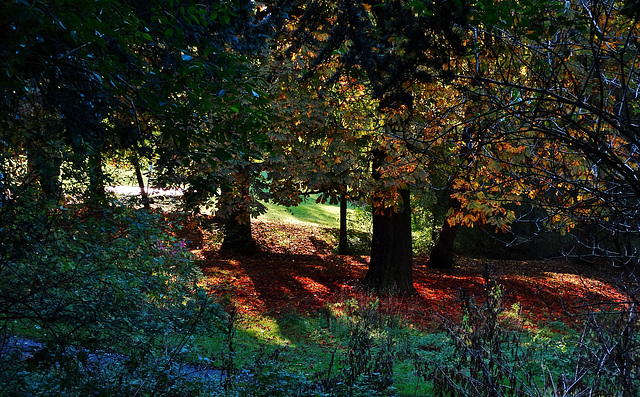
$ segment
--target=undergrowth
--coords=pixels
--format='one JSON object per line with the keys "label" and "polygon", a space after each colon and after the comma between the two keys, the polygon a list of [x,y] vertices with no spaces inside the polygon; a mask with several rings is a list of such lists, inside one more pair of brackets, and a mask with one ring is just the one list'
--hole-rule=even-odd
{"label": "undergrowth", "polygon": [[[276,396],[621,396],[636,396],[640,394],[637,280],[630,279],[623,285],[628,301],[618,305],[585,307],[581,330],[556,323],[536,324],[523,317],[518,304],[504,307],[501,287],[486,269],[483,294],[477,297],[460,290],[461,321],[444,320],[436,328],[418,329],[401,316],[399,297],[359,293],[327,305],[318,313],[309,314],[292,311],[277,316],[257,318],[241,317],[230,299],[211,297],[197,285],[201,275],[182,242],[163,233],[154,214],[114,205],[95,213],[70,209],[43,210],[26,195],[2,214],[7,219],[19,211],[21,221],[1,231],[7,237],[25,244],[16,251],[2,244],[0,303],[1,356],[0,361],[1,395]],[[36,343],[37,348],[26,354],[14,343],[20,338]]]}
{"label": "undergrowth", "polygon": [[[227,395],[336,396],[527,396],[637,396],[639,383],[637,354],[640,350],[636,306],[631,304],[585,311],[583,329],[573,328],[554,322],[535,326],[522,316],[518,303],[504,308],[500,285],[486,274],[484,294],[474,297],[461,290],[459,303],[464,315],[461,322],[444,321],[435,329],[416,329],[389,310],[391,297],[378,297],[364,293],[327,306],[316,317],[292,312],[275,321],[277,328],[272,335],[266,332],[264,339],[248,338],[242,331],[248,324],[239,324],[237,336],[240,345],[254,352],[236,363],[232,385],[226,391]],[[279,343],[269,343],[278,335]],[[629,302],[633,302],[635,295],[629,294]]]}
{"label": "undergrowth", "polygon": [[[13,220],[0,229],[0,240],[14,242],[13,248],[1,244],[0,281],[0,395],[32,396],[43,395],[189,395],[198,387],[181,375],[180,367],[196,333],[217,332],[228,316],[196,283],[201,274],[181,242],[163,233],[156,215],[114,203],[103,208],[63,206],[53,209],[42,206],[37,195],[24,192],[0,208],[3,221]],[[24,341],[33,347],[27,350],[21,347]]]}
{"label": "undergrowth", "polygon": [[483,304],[478,304],[475,298],[462,293],[461,300],[464,315],[461,324],[448,324],[447,333],[450,344],[447,357],[436,357],[425,353],[416,355],[416,369],[418,374],[433,386],[433,396],[568,396],[638,396],[640,384],[638,358],[640,343],[638,328],[637,295],[629,295],[629,303],[612,309],[584,312],[584,327],[580,330],[572,330],[561,327],[563,331],[526,331],[521,328],[513,328],[500,320],[505,310],[501,304],[501,289],[494,279],[487,278]]}

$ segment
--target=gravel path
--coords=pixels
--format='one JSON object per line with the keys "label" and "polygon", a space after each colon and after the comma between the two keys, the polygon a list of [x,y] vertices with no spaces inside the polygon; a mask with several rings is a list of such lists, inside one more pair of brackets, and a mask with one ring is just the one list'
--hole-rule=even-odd
{"label": "gravel path", "polygon": [[[140,195],[140,188],[132,186],[111,186],[104,189],[108,191],[122,196],[135,196]],[[165,189],[149,188],[145,190],[149,196],[180,196],[184,194],[184,189]]]}
{"label": "gravel path", "polygon": [[[25,361],[33,358],[41,352],[45,352],[47,348],[45,344],[41,342],[21,337],[10,337],[0,342],[0,356],[9,355],[20,361]],[[91,351],[81,348],[69,347],[64,354],[75,355],[83,351],[87,353],[87,363],[93,366],[104,366],[126,362],[127,356],[123,354],[113,353],[102,351]],[[188,378],[204,377],[216,381],[222,382],[226,376],[225,372],[218,369],[210,368],[204,365],[183,364],[179,366],[179,374]]]}

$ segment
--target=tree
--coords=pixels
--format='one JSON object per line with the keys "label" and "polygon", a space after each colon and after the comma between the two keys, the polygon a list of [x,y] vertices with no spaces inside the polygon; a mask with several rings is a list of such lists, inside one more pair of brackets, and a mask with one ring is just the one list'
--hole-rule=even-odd
{"label": "tree", "polygon": [[[24,154],[28,161],[32,176],[37,179],[44,194],[53,199],[60,194],[58,177],[63,160],[72,160],[72,164],[95,170],[95,160],[108,139],[101,121],[115,104],[111,86],[103,84],[102,73],[108,66],[111,56],[106,56],[107,51],[119,47],[128,30],[113,33],[111,42],[95,32],[102,31],[109,36],[109,24],[97,24],[96,19],[88,19],[84,25],[78,21],[77,14],[96,15],[99,11],[94,4],[77,5],[68,9],[59,8],[45,2],[40,2],[32,7],[17,3],[6,3],[3,7],[3,43],[1,48],[3,67],[6,71],[0,79],[0,87],[4,99],[0,111],[2,115],[4,142],[13,144],[9,150],[15,155]],[[130,22],[132,27],[138,25],[115,2],[109,2],[104,5],[106,11],[115,18]],[[69,156],[65,154],[68,147],[75,155]],[[94,178],[90,186],[97,186]]]}
{"label": "tree", "polygon": [[297,205],[303,198],[318,194],[317,203],[340,204],[340,240],[338,251],[343,254],[347,252],[347,220],[346,211],[348,202],[363,202],[371,180],[368,150],[372,138],[370,132],[373,127],[372,105],[358,100],[367,89],[361,82],[342,80],[338,83],[328,87],[323,84],[331,76],[320,72],[307,79],[300,80],[298,64],[311,62],[313,55],[301,51],[290,64],[277,63],[278,72],[274,107],[279,116],[269,132],[274,144],[273,151],[265,160],[265,169],[268,173],[270,195],[269,200],[286,206]]}
{"label": "tree", "polygon": [[[326,64],[328,60],[336,60],[333,75],[324,83],[328,86],[344,77],[366,83],[368,100],[379,104],[380,120],[389,120],[389,124],[380,126],[382,144],[371,146],[372,162],[377,166],[372,172],[380,177],[377,189],[383,189],[389,175],[394,175],[396,187],[387,192],[380,190],[374,194],[374,239],[379,245],[373,247],[369,275],[366,279],[372,289],[396,290],[401,293],[411,293],[411,244],[401,243],[411,232],[409,205],[401,197],[407,198],[409,184],[388,171],[388,160],[395,161],[392,156],[400,152],[384,152],[387,147],[403,141],[402,136],[409,132],[398,130],[398,120],[409,118],[413,107],[412,84],[430,80],[432,72],[446,68],[451,57],[462,52],[463,48],[457,28],[466,23],[467,6],[460,3],[444,1],[435,3],[418,1],[407,3],[399,1],[341,1],[327,7],[326,3],[309,1],[298,21],[294,37],[309,38],[292,44],[284,51],[287,57],[306,45],[312,45],[318,50],[314,62],[309,65],[309,76]],[[389,244],[391,240],[379,236],[398,236],[399,245]],[[315,39],[314,33],[320,34],[322,41]],[[394,216],[406,210],[406,215]],[[403,252],[399,256],[396,250],[401,248]],[[383,115],[390,109],[390,116]]]}
{"label": "tree", "polygon": [[[548,77],[546,63],[554,57],[548,54],[532,62],[529,57],[536,51],[547,48],[551,40],[548,36],[540,37],[541,32],[555,37],[557,29],[550,33],[544,30],[547,16],[541,11],[550,7],[559,13],[566,8],[557,4],[525,3],[518,17],[514,16],[508,3],[477,3],[471,28],[464,37],[465,44],[474,49],[473,53],[452,59],[446,71],[434,77],[431,86],[412,86],[417,110],[414,117],[414,134],[397,134],[412,152],[426,157],[425,164],[434,188],[444,190],[444,201],[448,207],[448,213],[429,261],[430,266],[449,268],[453,265],[453,241],[460,226],[491,225],[499,232],[510,232],[509,224],[516,220],[515,206],[523,201],[532,202],[548,216],[537,221],[538,231],[553,228],[564,232],[577,224],[576,217],[602,214],[602,204],[592,206],[586,192],[597,189],[597,179],[592,176],[589,159],[568,140],[542,133],[543,127],[553,125],[551,120],[533,116],[541,109],[540,102],[520,91],[522,86],[542,91],[554,86],[565,87],[572,82],[583,81],[582,77],[570,77],[565,85],[556,83],[565,76]],[[577,18],[568,22],[560,16],[556,22],[554,26],[589,26],[584,19]],[[441,99],[432,91],[441,82],[447,82],[446,99]],[[529,48],[520,40],[531,40],[534,36],[538,41]],[[495,31],[484,30],[485,24],[499,24]],[[469,73],[452,80],[451,73],[460,71]],[[503,44],[512,39],[517,41],[517,45]],[[578,193],[578,183],[587,191]],[[560,113],[568,111],[566,106]]]}
{"label": "tree", "polygon": [[[90,194],[102,202],[104,179],[102,164],[106,155],[113,150],[126,150],[134,154],[130,158],[159,156],[161,162],[169,162],[192,154],[192,147],[229,138],[212,125],[218,116],[238,108],[238,101],[230,102],[227,97],[252,96],[242,73],[248,70],[249,60],[240,52],[264,45],[263,32],[269,25],[258,26],[253,15],[254,6],[250,1],[216,2],[204,5],[186,0],[173,2],[168,9],[166,4],[150,0],[132,4],[116,1],[70,5],[65,2],[37,1],[32,8],[21,2],[3,4],[3,41],[0,47],[5,72],[0,79],[0,88],[5,99],[1,109],[5,142],[12,142],[11,151],[16,155],[25,154],[45,193],[57,191],[59,165],[67,161],[88,181]],[[232,142],[244,142],[243,130],[238,130]]]}
{"label": "tree", "polygon": [[[197,284],[197,269],[184,250],[161,233],[152,214],[116,205],[104,205],[102,162],[114,150],[129,150],[140,155],[161,136],[185,141],[209,113],[204,112],[207,100],[218,97],[219,88],[193,78],[201,66],[221,65],[223,57],[205,55],[211,35],[225,29],[227,13],[221,12],[224,2],[206,7],[186,2],[161,2],[104,1],[96,2],[40,1],[2,3],[0,10],[0,196],[0,331],[4,336],[20,334],[29,328],[41,334],[28,334],[48,344],[30,368],[10,353],[1,355],[3,392],[10,394],[38,393],[45,385],[62,393],[90,394],[98,389],[107,394],[154,394],[177,383],[163,381],[181,350],[159,348],[169,329],[173,335],[184,334],[180,348],[197,326],[217,324],[215,306]],[[65,193],[75,193],[61,183],[69,181],[68,170],[82,182],[79,191],[86,190],[92,203],[103,207],[93,213],[69,202],[55,202]],[[77,365],[88,361],[86,349],[114,351],[113,360],[96,371],[85,371]],[[223,19],[214,24],[211,15],[215,9]],[[133,360],[128,372],[120,357]]]}
{"label": "tree", "polygon": [[638,179],[638,71],[637,64],[638,12],[631,4],[608,0],[580,2],[549,2],[544,5],[545,13],[540,14],[542,4],[525,4],[517,16],[500,14],[499,7],[486,2],[484,24],[477,29],[483,40],[479,47],[491,54],[492,61],[483,68],[467,71],[460,81],[476,83],[486,110],[476,118],[494,121],[486,139],[507,143],[527,154],[516,161],[491,153],[490,157],[535,191],[531,196],[547,216],[539,221],[545,227],[556,227],[566,232],[592,224],[589,241],[584,240],[585,233],[575,233],[576,240],[592,254],[618,259],[623,263],[634,263],[637,257],[636,241],[638,212],[636,196],[640,193]]}
{"label": "tree", "polygon": [[[255,11],[256,5],[249,1],[200,3],[188,0],[169,3],[149,1],[131,3],[114,1],[69,7],[65,2],[41,1],[31,8],[19,2],[7,5],[4,14],[7,39],[0,48],[7,73],[1,77],[0,87],[6,98],[2,112],[4,142],[9,142],[12,156],[27,156],[32,176],[38,180],[42,192],[50,198],[62,194],[60,168],[62,164],[69,165],[81,187],[88,186],[87,197],[97,205],[106,205],[104,160],[115,154],[124,155],[134,166],[144,203],[148,208],[140,166],[141,158],[154,164],[156,185],[189,185],[189,198],[202,200],[208,195],[218,195],[220,186],[229,185],[227,163],[232,171],[248,169],[233,162],[252,162],[268,143],[260,135],[267,116],[258,68],[251,58],[266,48],[266,36],[280,17],[277,12],[261,21]],[[230,213],[234,209],[222,209],[221,214]],[[17,20],[25,21],[20,26],[14,25]],[[230,215],[228,223],[238,218]],[[81,20],[78,15],[91,16]]]}

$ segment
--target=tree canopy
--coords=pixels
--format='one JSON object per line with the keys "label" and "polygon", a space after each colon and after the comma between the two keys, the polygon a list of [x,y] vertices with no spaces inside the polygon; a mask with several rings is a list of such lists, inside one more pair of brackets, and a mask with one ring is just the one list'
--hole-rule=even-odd
{"label": "tree canopy", "polygon": [[[351,258],[336,257],[307,267],[336,287],[336,265],[355,267],[365,289],[409,295],[423,288],[413,281],[415,213],[429,213],[434,239],[426,265],[449,269],[456,265],[455,244],[459,232],[473,227],[511,247],[550,232],[564,255],[608,261],[635,271],[640,259],[640,7],[632,0],[141,0],[6,0],[0,4],[0,367],[0,390],[5,394],[53,393],[121,395],[200,395],[211,384],[181,377],[196,358],[200,335],[224,335],[224,383],[233,382],[235,307],[222,308],[228,294],[215,303],[201,279],[203,269],[177,235],[198,222],[224,226],[221,252],[213,263],[241,288],[252,275],[239,274],[236,258],[261,251],[253,239],[252,218],[265,211],[264,201],[294,207],[313,194],[319,203],[340,203],[344,220],[347,202],[368,208],[372,227],[367,272]],[[457,393],[459,377],[489,376],[491,387],[524,380],[500,374],[501,346],[510,343],[500,329],[499,288],[484,267],[485,302],[481,309],[463,292],[461,336],[450,348],[483,371],[438,372]],[[637,345],[636,291],[631,291],[616,323],[605,331],[598,316],[591,316],[581,340],[573,387],[592,376],[580,370],[585,357],[598,357],[594,378],[625,391],[636,396],[637,350],[624,348]],[[356,376],[391,385],[392,364],[393,324],[375,316],[378,299],[355,311],[349,302],[341,307],[352,330],[346,351],[352,361],[341,370],[332,340],[331,364],[318,381],[309,382],[311,393],[328,391],[345,379],[331,373],[355,371],[362,350],[376,359]],[[143,200],[124,201],[108,193],[113,166],[132,169]],[[150,205],[147,186],[182,188],[182,201],[169,212]],[[286,274],[324,309],[330,336],[332,315],[322,298],[331,289],[307,276]],[[307,259],[283,264],[275,253],[267,270],[253,257],[253,282],[288,273]],[[19,340],[40,337],[44,348],[28,360],[6,343]],[[272,285],[252,286],[245,291],[253,304]],[[275,373],[259,358],[265,377],[240,375],[252,385]],[[466,283],[470,278],[439,277],[447,272],[432,272],[443,282]],[[416,354],[419,376],[430,362]],[[200,212],[206,206],[216,214],[205,221]]]}
{"label": "tree canopy", "polygon": [[[109,1],[83,4],[41,1],[5,3],[1,16],[1,104],[2,184],[7,204],[28,185],[48,200],[62,200],[71,179],[92,202],[104,205],[104,161],[111,156],[126,156],[141,177],[140,159],[152,163],[154,183],[161,186],[184,186],[188,208],[195,209],[211,198],[218,213],[233,223],[245,224],[262,210],[258,198],[295,206],[306,194],[321,193],[320,201],[345,199],[373,205],[375,241],[386,241],[372,246],[372,268],[390,267],[405,275],[395,281],[374,278],[373,287],[387,284],[411,291],[410,190],[438,191],[448,212],[440,235],[452,237],[435,251],[431,265],[451,266],[451,245],[458,227],[482,226],[511,243],[521,241],[512,225],[520,220],[535,224],[534,234],[550,229],[575,236],[582,251],[630,262],[636,257],[637,169],[637,11],[631,2],[597,0],[582,2],[476,1],[280,1],[255,3],[243,0],[202,4],[196,1],[148,2]],[[386,264],[378,261],[386,252],[406,252]],[[404,217],[398,229],[385,223],[398,214]],[[392,247],[396,235],[403,246]]]}

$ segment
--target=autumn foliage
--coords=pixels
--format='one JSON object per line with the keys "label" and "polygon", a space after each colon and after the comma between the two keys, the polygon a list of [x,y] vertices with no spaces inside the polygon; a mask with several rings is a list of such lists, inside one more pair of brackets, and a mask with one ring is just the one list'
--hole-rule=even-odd
{"label": "autumn foliage", "polygon": [[[283,316],[293,311],[317,316],[327,305],[354,298],[365,302],[376,297],[367,293],[360,282],[367,270],[369,258],[364,256],[342,256],[333,254],[332,236],[324,228],[301,224],[254,221],[254,235],[262,252],[256,256],[226,255],[218,253],[214,239],[204,240],[196,251],[204,276],[205,287],[217,297],[230,300],[241,313],[250,316]],[[461,313],[461,296],[463,292],[482,301],[488,277],[496,281],[502,290],[501,303],[506,308],[518,307],[517,316],[521,326],[534,328],[557,321],[576,326],[582,321],[581,313],[593,307],[613,307],[626,301],[625,295],[617,289],[613,271],[586,265],[577,265],[562,261],[514,261],[464,258],[455,271],[434,270],[421,265],[418,258],[414,264],[414,284],[416,292],[413,296],[405,297],[389,295],[380,297],[380,308],[389,315],[401,317],[408,324],[424,327],[436,326],[448,320],[459,321]]]}

